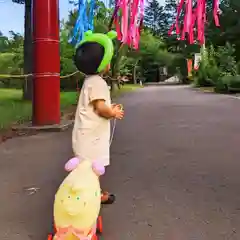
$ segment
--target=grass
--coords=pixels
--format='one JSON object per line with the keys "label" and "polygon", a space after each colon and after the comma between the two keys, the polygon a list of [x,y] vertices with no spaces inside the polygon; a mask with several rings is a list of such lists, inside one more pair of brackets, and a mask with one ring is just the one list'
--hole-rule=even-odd
{"label": "grass", "polygon": [[214,93],[215,92],[215,88],[213,87],[195,87],[193,84],[193,88],[196,88],[203,92],[208,93]]}
{"label": "grass", "polygon": [[199,89],[204,92],[208,93],[212,93],[216,91],[215,90],[214,87],[200,87]]}
{"label": "grass", "polygon": [[142,86],[138,85],[130,84],[126,84],[118,91],[113,93],[112,96],[113,97],[118,97],[120,94],[128,92],[134,91],[140,88],[142,88]]}
{"label": "grass", "polygon": [[[8,128],[12,125],[17,123],[21,123],[25,121],[31,120],[32,110],[32,106],[30,102],[21,100],[22,95],[22,91],[21,90],[13,89],[1,89],[0,87],[0,130],[3,130]],[[62,92],[61,95],[61,109],[62,111],[75,104],[77,99],[77,93],[75,92]],[[114,96],[118,96],[121,93],[132,91],[136,90],[139,86],[132,85],[130,84],[126,84],[122,89],[117,92]]]}
{"label": "grass", "polygon": [[197,84],[193,83],[191,85],[192,88],[200,89],[199,90],[206,93],[214,93],[215,92],[215,88],[213,87],[200,87],[195,85]]}
{"label": "grass", "polygon": [[122,92],[127,92],[134,91],[142,87],[139,85],[129,84],[125,84],[121,90],[119,91]]}
{"label": "grass", "polygon": [[[21,90],[13,89],[0,89],[0,130],[8,128],[13,124],[29,120],[31,120],[32,108],[32,106],[30,102],[21,100],[22,94]],[[61,93],[61,110],[63,110],[72,105],[76,103],[77,96],[76,92],[65,92]]]}

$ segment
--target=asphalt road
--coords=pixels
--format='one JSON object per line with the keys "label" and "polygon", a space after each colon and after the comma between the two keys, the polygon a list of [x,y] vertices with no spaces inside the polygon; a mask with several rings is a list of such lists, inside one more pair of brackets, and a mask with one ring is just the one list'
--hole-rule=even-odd
{"label": "asphalt road", "polygon": [[[124,96],[119,100],[124,105],[126,116],[124,121],[118,122],[112,146],[112,164],[103,180],[103,186],[117,195],[117,200],[114,205],[103,207],[102,212],[104,219],[104,240],[240,240],[240,234],[240,118],[240,101],[227,96],[201,93],[182,87],[149,87]],[[0,240],[45,240],[51,225],[52,206],[54,194],[65,174],[63,170],[64,163],[71,155],[71,131],[66,132],[41,134],[35,136],[12,139],[0,145]],[[32,187],[37,189],[36,193],[32,194],[27,190]]]}

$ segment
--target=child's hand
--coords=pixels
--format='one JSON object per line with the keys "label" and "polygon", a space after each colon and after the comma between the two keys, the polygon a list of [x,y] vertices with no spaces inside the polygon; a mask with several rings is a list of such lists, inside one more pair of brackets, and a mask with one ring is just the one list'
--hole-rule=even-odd
{"label": "child's hand", "polygon": [[111,105],[112,109],[117,106],[122,110],[123,110],[123,108],[122,104],[112,103]]}
{"label": "child's hand", "polygon": [[123,119],[124,115],[124,111],[122,110],[122,106],[119,104],[113,104],[112,106],[112,110],[114,114],[114,117],[119,120]]}
{"label": "child's hand", "polygon": [[118,105],[119,104],[113,103],[112,102],[111,107],[112,109]]}

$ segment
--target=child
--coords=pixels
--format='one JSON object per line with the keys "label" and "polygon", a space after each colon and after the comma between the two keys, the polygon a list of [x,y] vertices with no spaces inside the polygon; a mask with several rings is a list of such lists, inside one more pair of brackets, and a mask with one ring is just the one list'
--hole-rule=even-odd
{"label": "child", "polygon": [[[107,166],[110,164],[110,128],[110,119],[114,118],[119,119],[123,119],[124,113],[119,105],[112,105],[111,103],[110,92],[107,84],[103,78],[96,72],[104,56],[104,47],[95,42],[85,42],[77,48],[74,59],[77,69],[87,75],[84,81],[81,91],[78,103],[72,137],[72,142],[74,154],[81,159],[92,161],[98,160],[102,165]],[[106,192],[102,192],[102,203],[106,204],[110,204],[114,202],[115,196]],[[104,70],[108,71],[110,65]]]}

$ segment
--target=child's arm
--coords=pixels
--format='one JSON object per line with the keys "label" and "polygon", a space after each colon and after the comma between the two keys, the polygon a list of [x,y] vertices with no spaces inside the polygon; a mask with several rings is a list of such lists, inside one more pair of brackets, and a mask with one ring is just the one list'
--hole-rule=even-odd
{"label": "child's arm", "polygon": [[115,118],[120,120],[121,119],[122,119],[124,115],[124,111],[121,109],[120,105],[117,105],[110,107],[106,105],[104,100],[95,100],[93,103],[95,109],[97,113],[98,114],[102,117],[106,118],[107,119]]}
{"label": "child's arm", "polygon": [[93,76],[95,77],[91,79],[92,83],[89,89],[89,93],[90,103],[93,105],[94,109],[98,115],[104,118],[109,119],[113,118],[122,119],[123,115],[123,112],[118,105],[114,106],[115,107],[109,106],[105,103],[110,101],[109,89],[105,81],[99,76]]}
{"label": "child's arm", "polygon": [[116,114],[114,110],[113,112],[113,108],[110,107],[105,104],[105,100],[96,100],[91,103],[93,104],[95,111],[96,111],[99,116],[100,114],[100,116],[105,118],[108,119],[114,118]]}

